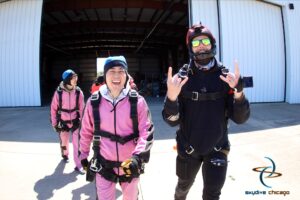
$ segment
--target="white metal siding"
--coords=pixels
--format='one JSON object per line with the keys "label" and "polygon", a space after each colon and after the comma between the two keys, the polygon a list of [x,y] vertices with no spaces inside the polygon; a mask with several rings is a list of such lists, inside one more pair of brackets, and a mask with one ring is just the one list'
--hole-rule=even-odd
{"label": "white metal siding", "polygon": [[[236,58],[239,63],[241,74],[245,76],[252,75],[254,80],[254,88],[245,89],[246,94],[251,102],[279,102],[285,100],[285,60],[283,27],[281,11],[281,7],[264,2],[252,0],[245,0],[241,1],[231,0],[219,0],[219,12],[216,0],[206,1],[195,0],[191,2],[192,23],[200,21],[211,29],[217,40],[221,42],[217,47],[222,55],[222,62],[233,71],[233,63]],[[218,31],[220,31],[220,38],[218,38]],[[220,17],[218,22],[218,11]],[[220,30],[217,29],[219,23]]]}
{"label": "white metal siding", "polygon": [[191,2],[191,9],[192,15],[191,24],[194,24],[200,22],[204,25],[206,25],[211,31],[215,37],[217,45],[217,59],[219,56],[219,37],[218,20],[217,1],[215,0],[207,0],[203,1],[195,0]]}
{"label": "white metal siding", "polygon": [[23,1],[14,0],[0,3],[0,25],[1,29],[0,34],[0,107],[21,106],[41,106],[40,95],[39,68],[39,56],[40,34],[42,3],[44,1],[29,0]]}
{"label": "white metal siding", "polygon": [[[287,71],[286,78],[287,76],[286,95],[286,101],[290,103],[300,103],[300,94],[299,90],[300,86],[300,41],[299,36],[300,28],[299,30],[300,14],[300,1],[295,0],[293,1],[275,1],[283,4],[283,11],[285,22],[284,21],[285,29],[286,46],[287,54]],[[294,4],[294,10],[290,10],[288,7],[289,2]]]}
{"label": "white metal siding", "polygon": [[223,52],[224,58],[223,63],[228,66],[233,66],[234,59],[238,59],[241,72],[242,75],[252,75],[254,80],[254,88],[249,89],[245,89],[246,94],[251,102],[277,102],[284,101],[285,73],[285,62],[284,41],[281,8],[278,6],[258,1],[248,0],[239,1],[231,0],[220,1],[220,5]]}

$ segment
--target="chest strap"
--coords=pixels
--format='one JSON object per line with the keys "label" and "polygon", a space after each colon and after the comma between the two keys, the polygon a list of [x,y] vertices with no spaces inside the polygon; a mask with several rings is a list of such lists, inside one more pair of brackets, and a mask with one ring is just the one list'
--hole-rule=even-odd
{"label": "chest strap", "polygon": [[183,91],[182,93],[182,97],[187,99],[191,99],[193,101],[203,101],[216,100],[222,98],[226,97],[225,96],[224,92],[220,92],[206,93],[201,93],[194,91]]}
{"label": "chest strap", "polygon": [[123,137],[118,135],[112,134],[112,133],[101,130],[100,130],[98,134],[96,135],[100,135],[102,137],[108,138],[112,141],[118,142],[119,143],[123,145],[124,144],[128,142],[129,141],[133,140],[138,137],[138,134],[133,133],[129,135]]}
{"label": "chest strap", "polygon": [[58,121],[61,121],[61,113],[64,112],[71,113],[75,111],[77,112],[76,120],[80,118],[79,103],[80,90],[79,87],[76,87],[76,103],[75,108],[71,109],[66,109],[62,108],[62,93],[63,91],[61,87],[59,86],[58,85],[57,91],[59,100],[58,103],[58,107],[57,114],[56,116]]}

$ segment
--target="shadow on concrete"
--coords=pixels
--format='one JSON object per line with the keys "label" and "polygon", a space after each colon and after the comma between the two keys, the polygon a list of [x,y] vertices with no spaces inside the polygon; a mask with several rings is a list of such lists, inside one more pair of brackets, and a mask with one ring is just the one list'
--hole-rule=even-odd
{"label": "shadow on concrete", "polygon": [[[72,191],[72,200],[80,200],[82,199],[81,197],[83,194],[85,198],[83,199],[89,200],[95,200],[96,198],[96,189],[95,182],[91,182],[93,183],[89,183],[79,188],[77,188],[73,190]],[[87,197],[88,195],[88,199]]]}
{"label": "shadow on concrete", "polygon": [[[82,199],[81,196],[84,195],[84,199],[87,200],[93,200],[97,199],[96,194],[96,188],[95,181],[91,183],[89,183],[83,186],[72,191],[72,196],[73,194],[72,200],[80,200]],[[116,198],[120,197],[122,194],[122,193],[117,187],[116,192]],[[89,196],[88,198],[86,197]]]}
{"label": "shadow on concrete", "polygon": [[40,200],[51,199],[53,196],[55,191],[61,189],[67,185],[68,184],[76,181],[77,179],[76,175],[80,175],[77,172],[73,171],[72,172],[67,174],[63,173],[66,164],[63,160],[58,163],[58,164],[53,173],[53,174],[46,176],[43,178],[37,181],[34,187],[34,191],[38,194],[36,199]]}
{"label": "shadow on concrete", "polygon": [[[66,164],[62,159],[58,164],[53,173],[53,174],[45,176],[45,177],[37,181],[35,185],[34,186],[34,191],[38,194],[37,197],[38,200],[52,199],[54,195],[54,192],[64,188],[67,185],[78,180],[76,176],[83,176],[73,170],[71,173],[63,173]],[[79,200],[83,199],[90,200],[95,200],[96,198],[96,188],[95,181],[93,182],[87,182],[87,184],[73,190],[72,191],[72,200]],[[122,193],[117,187],[116,190],[116,198],[121,197]]]}
{"label": "shadow on concrete", "polygon": [[[11,141],[34,142],[48,142],[59,143],[58,138],[56,133],[52,129],[50,122],[50,106],[45,107],[31,107],[9,108],[0,108],[0,141]],[[291,126],[300,124],[300,104],[276,103],[266,103],[262,104],[251,104],[251,115],[249,119],[245,124],[237,125],[230,121],[229,133],[231,134],[242,133],[261,130]],[[146,100],[148,103],[152,115],[152,119],[155,126],[155,140],[174,139],[175,137],[175,133],[178,127],[170,127],[163,121],[161,113],[163,106],[163,97],[156,98],[154,97],[147,97]]]}

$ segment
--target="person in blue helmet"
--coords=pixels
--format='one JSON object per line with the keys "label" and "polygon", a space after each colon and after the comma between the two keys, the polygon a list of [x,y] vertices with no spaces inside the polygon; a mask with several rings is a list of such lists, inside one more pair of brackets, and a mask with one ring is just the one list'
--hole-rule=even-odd
{"label": "person in blue helmet", "polygon": [[185,200],[199,170],[202,166],[203,184],[203,191],[202,196],[203,200],[218,200],[226,178],[227,166],[227,157],[230,150],[230,145],[228,137],[228,120],[230,119],[238,124],[244,123],[250,117],[250,110],[249,103],[243,92],[243,85],[239,70],[238,64],[236,62],[234,72],[230,72],[219,62],[215,59],[216,51],[216,41],[210,30],[205,26],[201,24],[194,24],[188,31],[186,37],[186,44],[189,51],[190,63],[185,65],[173,76],[171,66],[168,71],[167,86],[167,93],[162,114],[165,121],[171,126],[179,125],[176,135],[177,146],[176,173],[178,180],[174,197],[175,200]]}
{"label": "person in blue helmet", "polygon": [[51,104],[51,123],[55,131],[59,134],[61,153],[63,160],[67,162],[69,158],[69,138],[71,134],[72,139],[73,149],[73,157],[75,165],[74,170],[82,174],[85,172],[82,168],[78,153],[78,137],[79,131],[80,121],[82,117],[84,106],[84,96],[82,91],[77,85],[78,76],[73,70],[69,69],[64,71],[62,75],[62,80],[58,87],[54,93]]}

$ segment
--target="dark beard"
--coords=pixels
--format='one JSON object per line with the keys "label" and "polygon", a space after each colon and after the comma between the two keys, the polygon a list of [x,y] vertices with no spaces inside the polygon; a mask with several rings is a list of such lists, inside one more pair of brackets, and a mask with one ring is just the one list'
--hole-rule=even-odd
{"label": "dark beard", "polygon": [[211,63],[212,58],[205,58],[207,59],[195,60],[194,61],[196,65],[198,65],[196,64],[203,66],[207,65],[210,61]]}

